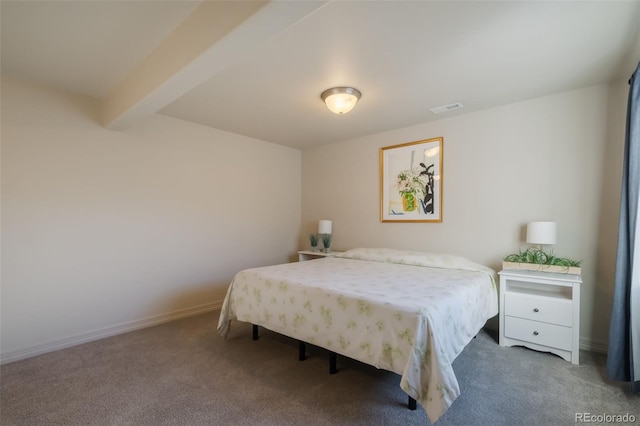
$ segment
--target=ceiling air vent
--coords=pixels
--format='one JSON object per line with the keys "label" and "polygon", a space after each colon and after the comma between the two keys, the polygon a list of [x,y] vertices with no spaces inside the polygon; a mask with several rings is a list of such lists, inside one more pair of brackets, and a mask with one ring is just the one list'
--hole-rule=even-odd
{"label": "ceiling air vent", "polygon": [[455,103],[454,103],[442,106],[436,107],[429,109],[435,114],[437,114],[450,111],[464,107],[461,103],[457,102]]}

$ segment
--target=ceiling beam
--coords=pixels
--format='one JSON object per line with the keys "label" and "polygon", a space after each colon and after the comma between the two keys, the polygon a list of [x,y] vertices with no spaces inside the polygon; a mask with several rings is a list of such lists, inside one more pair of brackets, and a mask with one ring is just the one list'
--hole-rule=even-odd
{"label": "ceiling beam", "polygon": [[263,44],[325,5],[328,1],[281,2],[242,1],[232,2],[203,1],[177,28],[174,32],[161,43],[129,76],[119,83],[104,101],[102,113],[102,122],[105,127],[116,130],[123,130],[133,123],[156,112],[197,86],[236,63]]}

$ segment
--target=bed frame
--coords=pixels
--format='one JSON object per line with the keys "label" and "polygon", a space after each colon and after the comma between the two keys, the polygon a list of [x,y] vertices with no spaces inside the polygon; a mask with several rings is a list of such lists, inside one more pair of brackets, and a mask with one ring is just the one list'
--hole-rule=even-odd
{"label": "bed frame", "polygon": [[[329,351],[329,374],[337,374],[337,355],[334,351]],[[299,361],[306,361],[306,342],[298,340],[299,348]],[[417,401],[409,395],[407,405],[408,409],[413,410],[417,410]],[[259,326],[255,324],[252,324],[252,339],[255,341],[259,339]]]}

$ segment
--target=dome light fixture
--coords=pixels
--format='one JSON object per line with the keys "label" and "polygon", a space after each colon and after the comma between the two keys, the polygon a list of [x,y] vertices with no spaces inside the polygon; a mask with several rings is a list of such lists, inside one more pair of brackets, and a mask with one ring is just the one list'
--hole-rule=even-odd
{"label": "dome light fixture", "polygon": [[321,95],[321,98],[326,104],[331,111],[337,114],[343,114],[351,111],[361,96],[361,92],[355,88],[349,87],[336,87],[325,90]]}

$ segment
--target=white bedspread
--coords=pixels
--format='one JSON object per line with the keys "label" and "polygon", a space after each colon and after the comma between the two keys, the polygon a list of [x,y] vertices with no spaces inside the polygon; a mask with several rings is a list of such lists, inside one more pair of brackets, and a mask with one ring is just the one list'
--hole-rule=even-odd
{"label": "white bedspread", "polygon": [[290,337],[313,344],[382,369],[393,371],[401,375],[400,387],[423,406],[431,422],[435,422],[461,393],[452,366],[453,361],[490,318],[498,314],[498,299],[495,282],[495,271],[460,257],[383,249],[354,249],[338,257],[249,269],[239,272],[233,279],[224,302],[218,326],[219,333],[226,337],[232,319],[253,323]]}

